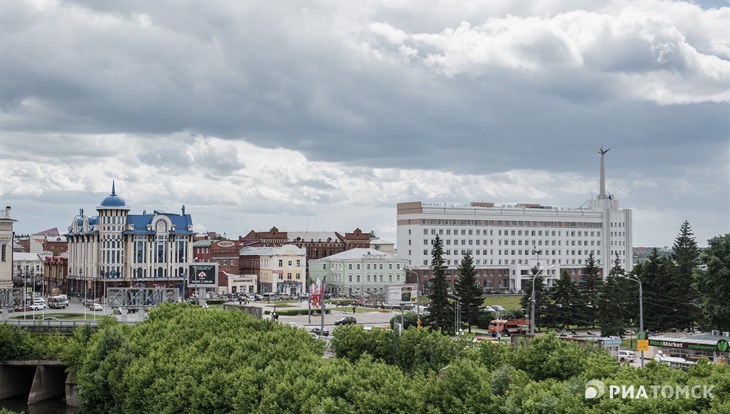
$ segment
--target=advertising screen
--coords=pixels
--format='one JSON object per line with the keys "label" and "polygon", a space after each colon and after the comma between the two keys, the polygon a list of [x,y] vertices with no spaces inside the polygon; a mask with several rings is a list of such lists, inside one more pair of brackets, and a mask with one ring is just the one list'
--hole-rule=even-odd
{"label": "advertising screen", "polygon": [[410,285],[389,285],[387,288],[387,292],[386,303],[390,304],[409,303],[417,301],[417,289],[415,284]]}
{"label": "advertising screen", "polygon": [[197,263],[190,266],[190,269],[188,283],[188,287],[218,287],[218,278],[217,263]]}

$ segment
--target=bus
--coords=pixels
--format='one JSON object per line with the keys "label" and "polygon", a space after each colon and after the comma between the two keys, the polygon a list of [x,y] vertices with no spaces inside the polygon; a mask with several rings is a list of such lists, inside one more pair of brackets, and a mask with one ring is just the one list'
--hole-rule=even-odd
{"label": "bus", "polygon": [[68,304],[68,300],[67,295],[58,295],[56,296],[52,296],[48,298],[48,307],[54,309],[63,309],[67,307],[69,303]]}

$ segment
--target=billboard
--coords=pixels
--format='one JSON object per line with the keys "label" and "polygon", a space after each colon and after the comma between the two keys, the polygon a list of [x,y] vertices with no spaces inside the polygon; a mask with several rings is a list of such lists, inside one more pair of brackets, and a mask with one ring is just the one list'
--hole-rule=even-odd
{"label": "billboard", "polygon": [[417,293],[417,284],[409,284],[405,285],[387,285],[386,303],[390,304],[409,303],[413,303],[417,302],[418,298]]}
{"label": "billboard", "polygon": [[218,263],[197,263],[190,266],[190,270],[188,276],[188,287],[199,287],[203,288],[212,287],[218,287]]}

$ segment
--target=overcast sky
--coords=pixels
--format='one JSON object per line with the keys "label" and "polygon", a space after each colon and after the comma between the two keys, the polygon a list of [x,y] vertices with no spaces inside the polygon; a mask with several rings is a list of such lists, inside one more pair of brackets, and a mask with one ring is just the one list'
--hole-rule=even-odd
{"label": "overcast sky", "polygon": [[116,180],[116,190],[135,214],[155,209],[177,213],[184,204],[198,231],[216,231],[232,237],[275,226],[288,231],[352,231],[356,226],[395,242],[396,203],[407,201],[455,201],[530,202],[577,208],[599,192],[599,146],[611,147],[606,157],[607,190],[634,212],[634,246],[671,246],[682,222],[688,219],[701,246],[711,237],[730,232],[730,8],[724,0],[699,2],[645,0],[443,1],[428,0],[284,1],[0,1],[0,133],[0,204],[13,206],[17,233],[32,233],[52,227],[65,231],[80,207],[91,215]]}

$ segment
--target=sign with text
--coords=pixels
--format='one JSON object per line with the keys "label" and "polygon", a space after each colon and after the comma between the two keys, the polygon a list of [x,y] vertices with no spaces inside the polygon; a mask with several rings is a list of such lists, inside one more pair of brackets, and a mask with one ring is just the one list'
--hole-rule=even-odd
{"label": "sign with text", "polygon": [[387,286],[386,303],[390,304],[409,303],[416,302],[418,298],[417,295],[417,284],[410,284],[408,285],[391,285]]}
{"label": "sign with text", "polygon": [[190,266],[190,269],[188,283],[188,287],[199,287],[203,288],[212,287],[218,287],[218,263],[196,263]]}
{"label": "sign with text", "polygon": [[650,346],[661,347],[677,348],[707,351],[728,352],[728,344],[727,340],[722,339],[714,343],[705,343],[685,342],[680,339],[674,340],[665,340],[649,339],[648,341]]}

